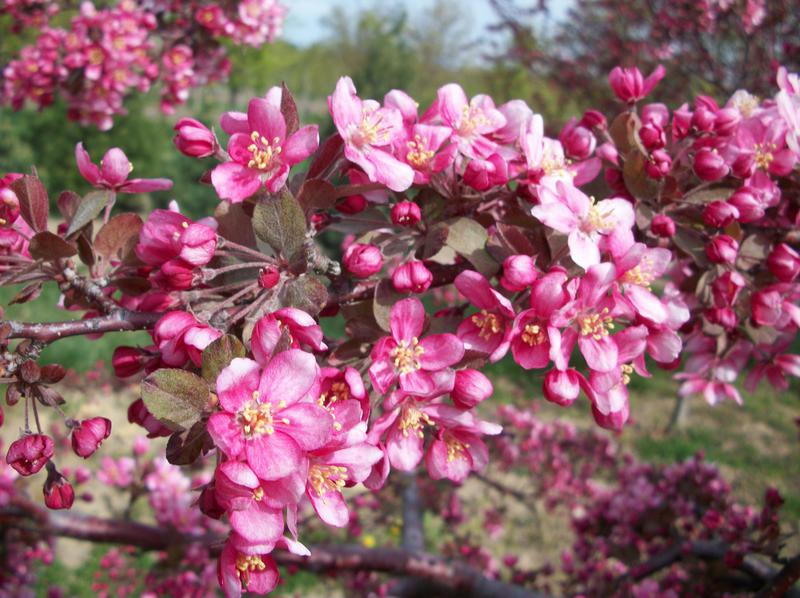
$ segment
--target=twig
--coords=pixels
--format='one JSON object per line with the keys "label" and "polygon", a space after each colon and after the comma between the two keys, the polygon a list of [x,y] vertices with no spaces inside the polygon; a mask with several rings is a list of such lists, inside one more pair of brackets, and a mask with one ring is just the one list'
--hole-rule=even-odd
{"label": "twig", "polygon": [[0,326],[8,326],[10,330],[9,338],[26,338],[40,341],[44,343],[49,343],[64,337],[122,331],[144,330],[152,329],[163,314],[150,312],[136,312],[123,309],[118,309],[107,315],[88,319],[56,322],[35,323],[12,321],[0,321]]}

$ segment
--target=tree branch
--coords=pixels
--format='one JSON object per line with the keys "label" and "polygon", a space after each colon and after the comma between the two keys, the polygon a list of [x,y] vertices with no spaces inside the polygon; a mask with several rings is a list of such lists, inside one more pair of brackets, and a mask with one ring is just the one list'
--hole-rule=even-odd
{"label": "tree branch", "polygon": [[37,323],[0,320],[0,326],[9,326],[10,332],[6,338],[26,338],[49,343],[64,337],[110,332],[144,330],[153,328],[163,314],[151,312],[138,312],[122,309],[118,309],[107,315],[83,320]]}
{"label": "tree branch", "polygon": [[[283,552],[275,552],[272,556],[279,565],[292,566],[318,573],[365,570],[419,578],[452,591],[455,596],[480,598],[549,598],[544,594],[486,577],[483,573],[463,563],[453,562],[421,552],[389,547],[371,549],[352,545],[320,545],[311,547],[311,556],[303,557]],[[10,506],[0,509],[0,526],[5,527],[18,527],[47,536],[59,536],[94,542],[131,545],[146,550],[165,550],[172,546],[190,543],[201,543],[211,547],[212,553],[219,552],[224,538],[213,536],[188,536],[161,528],[124,520],[108,519],[60,511],[49,511],[27,500],[18,499]]]}

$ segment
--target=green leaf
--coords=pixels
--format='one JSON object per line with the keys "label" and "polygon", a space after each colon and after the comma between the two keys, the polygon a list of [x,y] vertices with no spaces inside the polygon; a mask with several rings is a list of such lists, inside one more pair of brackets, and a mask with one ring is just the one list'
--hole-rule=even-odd
{"label": "green leaf", "polygon": [[144,403],[150,413],[166,426],[174,430],[187,430],[198,422],[209,405],[210,395],[206,381],[193,373],[177,369],[160,369],[146,377],[141,384],[141,392]]}
{"label": "green leaf", "polygon": [[736,266],[744,271],[752,269],[755,265],[763,263],[771,251],[771,242],[765,235],[759,234],[753,234],[744,239],[740,246],[736,262]]}
{"label": "green leaf", "polygon": [[283,307],[293,307],[305,311],[313,316],[319,313],[327,302],[328,298],[327,288],[317,277],[310,275],[302,275],[293,280],[287,280],[280,292],[280,302]]}
{"label": "green leaf", "polygon": [[488,237],[486,229],[472,218],[462,217],[448,221],[448,232],[446,245],[465,258],[481,273],[487,276],[494,274],[499,268],[499,264],[493,260],[485,248]]}
{"label": "green leaf", "polygon": [[84,197],[78,206],[68,228],[66,235],[68,237],[82,228],[96,218],[101,212],[115,197],[114,193],[108,190],[97,190],[89,193]]}
{"label": "green leaf", "polygon": [[303,249],[306,237],[306,220],[302,209],[297,201],[289,191],[285,189],[276,195],[268,196],[260,195],[253,216],[253,228],[256,235],[262,240],[270,245],[276,253],[282,254],[285,259],[292,262]]}
{"label": "green leaf", "polygon": [[47,231],[43,231],[34,235],[30,242],[29,250],[32,256],[36,259],[55,260],[55,259],[71,257],[78,252],[77,248],[73,245],[52,232]]}
{"label": "green leaf", "polygon": [[400,300],[406,297],[395,290],[390,279],[384,279],[376,286],[373,304],[373,311],[375,319],[381,328],[386,331],[390,331],[390,316],[392,307]]}
{"label": "green leaf", "polygon": [[225,335],[215,340],[204,349],[202,353],[202,376],[208,383],[214,383],[222,370],[229,365],[234,358],[240,358],[245,356],[246,351],[244,346],[239,339],[231,335]]}
{"label": "green leaf", "polygon": [[198,421],[187,430],[176,432],[170,436],[166,448],[166,457],[169,463],[176,465],[190,465],[196,461],[202,452],[209,452],[213,446],[213,442],[206,430],[206,423],[203,421]]}

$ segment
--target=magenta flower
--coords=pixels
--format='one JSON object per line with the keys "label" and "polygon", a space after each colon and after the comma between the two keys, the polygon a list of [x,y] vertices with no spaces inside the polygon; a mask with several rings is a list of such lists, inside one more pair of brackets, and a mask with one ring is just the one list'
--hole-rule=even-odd
{"label": "magenta flower", "polygon": [[257,192],[264,185],[271,194],[279,191],[286,182],[290,167],[308,158],[319,145],[318,128],[315,124],[306,126],[287,137],[286,123],[278,105],[269,99],[253,98],[248,105],[247,120],[232,118],[222,120],[222,126],[231,136],[227,146],[231,160],[215,167],[211,175],[212,184],[220,197],[238,203]]}
{"label": "magenta flower", "polygon": [[618,280],[624,292],[624,298],[635,312],[647,319],[657,324],[663,323],[667,318],[667,311],[659,298],[652,293],[650,286],[652,282],[662,276],[671,261],[672,257],[670,250],[659,248],[649,248],[641,243],[635,243],[624,255],[615,258],[614,262],[616,269]]}
{"label": "magenta flower", "polygon": [[397,137],[393,145],[395,155],[414,169],[414,183],[420,185],[429,183],[432,175],[443,170],[453,163],[458,146],[454,144],[443,145],[451,138],[452,130],[448,127],[424,124],[416,124],[405,135]]}
{"label": "magenta flower", "polygon": [[[383,458],[383,451],[367,442],[366,423],[362,419],[358,402],[353,400],[335,403],[336,422],[339,426],[334,436],[327,445],[309,454],[309,466],[306,487],[306,493],[313,507],[320,518],[329,525],[340,527],[346,526],[349,520],[349,512],[341,492],[344,487],[351,486],[364,481],[370,474],[374,465]],[[350,417],[342,417],[345,411],[350,412]]]}
{"label": "magenta flower", "polygon": [[545,186],[554,189],[559,182],[569,185],[581,185],[589,182],[596,177],[602,166],[600,159],[595,157],[580,162],[572,163],[566,159],[563,146],[560,141],[544,137],[544,124],[541,115],[535,114],[525,124],[520,134],[519,143],[526,162],[527,172],[527,178],[534,192],[537,186]]}
{"label": "magenta flower", "polygon": [[328,347],[323,341],[323,333],[321,328],[314,318],[304,311],[295,308],[287,307],[266,315],[259,319],[253,329],[251,344],[255,359],[262,365],[266,365],[283,335],[292,348],[306,347],[314,351],[323,351]]}
{"label": "magenta flower", "polygon": [[732,164],[732,169],[735,175],[742,178],[750,177],[758,170],[779,177],[788,175],[792,171],[797,157],[786,145],[787,126],[782,119],[771,119],[767,125],[757,118],[751,118],[746,120],[738,127],[735,140],[731,148],[735,157]]}
{"label": "magenta flower", "polygon": [[568,326],[562,333],[559,347],[554,347],[553,356],[557,368],[562,370],[567,368],[576,340],[582,354],[591,370],[607,372],[617,367],[618,363],[619,350],[614,338],[609,335],[615,326],[615,318],[619,314],[615,300],[607,294],[615,280],[616,272],[614,266],[608,262],[590,267],[586,274],[580,281],[575,298],[551,316],[554,326]]}
{"label": "magenta flower", "polygon": [[258,477],[264,480],[275,480],[289,475],[303,467],[306,462],[305,452],[323,446],[331,435],[332,420],[328,413],[318,405],[301,401],[316,382],[317,366],[312,355],[296,349],[291,349],[276,355],[262,370],[257,361],[237,357],[220,374],[217,380],[217,393],[222,410],[209,418],[208,430],[217,445],[231,459],[244,458]]}
{"label": "magenta flower", "polygon": [[200,366],[202,362],[202,351],[213,341],[222,336],[222,332],[214,328],[201,323],[190,313],[178,311],[173,311],[167,313],[158,320],[152,334],[153,338],[161,354],[161,359],[164,364],[173,367],[182,367],[189,358],[196,366]]}
{"label": "magenta flower", "polygon": [[243,590],[259,594],[265,594],[270,592],[277,586],[279,578],[279,571],[272,557],[265,553],[255,554],[247,554],[239,551],[230,538],[225,544],[220,557],[217,571],[219,584],[226,598],[241,598]]}
{"label": "magenta flower", "polygon": [[458,327],[457,334],[466,349],[488,354],[489,360],[493,363],[499,360],[507,353],[510,344],[511,326],[515,316],[511,302],[493,288],[485,277],[477,272],[468,270],[457,275],[454,283],[459,292],[478,308],[479,312],[468,317]]}
{"label": "magenta flower", "polygon": [[369,369],[370,378],[374,387],[380,394],[385,394],[397,381],[402,390],[422,396],[430,396],[436,389],[437,383],[433,375],[460,361],[464,354],[464,347],[460,339],[452,334],[434,334],[420,340],[425,321],[425,310],[421,301],[413,297],[399,301],[393,306],[390,315],[391,336],[381,338],[374,347],[371,353],[372,364]]}
{"label": "magenta flower", "polygon": [[402,134],[402,115],[396,108],[382,107],[373,100],[363,100],[358,97],[352,80],[348,77],[343,77],[338,80],[334,93],[328,99],[329,109],[337,129],[345,144],[344,151],[345,157],[362,168],[371,181],[382,183],[394,191],[403,191],[409,188],[413,182],[414,172],[410,166],[400,161],[390,153],[391,145],[397,136]]}
{"label": "magenta flower", "polygon": [[457,483],[463,482],[471,471],[482,471],[489,462],[488,448],[481,438],[482,435],[499,435],[502,431],[501,426],[479,420],[473,414],[443,405],[431,406],[431,416],[441,428],[429,446],[424,459],[429,476],[435,480],[445,478]]}
{"label": "magenta flower", "polygon": [[75,148],[75,156],[79,171],[86,180],[96,188],[106,189],[122,193],[142,193],[170,189],[173,184],[171,180],[162,178],[152,179],[127,179],[133,167],[124,152],[119,148],[112,148],[107,151],[100,163],[100,168],[92,162],[88,153],[80,141]]}
{"label": "magenta flower", "polygon": [[249,466],[241,461],[226,461],[216,468],[214,482],[214,496],[219,505],[228,512],[228,517],[232,528],[241,539],[249,543],[261,545],[273,544],[282,536],[284,529],[284,521],[282,510],[286,505],[294,504],[302,497],[303,485],[303,472],[298,472],[277,481],[261,481]]}
{"label": "magenta flower", "polygon": [[[320,405],[331,410],[334,406],[342,404],[350,400],[357,401],[361,411],[361,416],[364,421],[368,421],[370,412],[370,404],[369,395],[359,372],[354,367],[346,367],[343,371],[332,367],[326,367],[320,369],[319,382],[319,393],[317,401]],[[334,416],[334,430],[339,432],[337,422],[341,425],[336,416],[336,408],[331,411]]]}
{"label": "magenta flower", "polygon": [[157,209],[151,213],[141,230],[135,250],[137,257],[148,265],[160,266],[172,259],[180,259],[192,266],[202,266],[208,264],[213,257],[216,246],[216,231],[206,224],[196,223],[176,211]]}
{"label": "magenta flower", "polygon": [[469,158],[486,158],[497,152],[497,144],[489,139],[487,135],[505,126],[507,118],[496,108],[492,99],[486,95],[476,95],[469,102],[463,89],[457,84],[451,83],[440,88],[437,92],[437,103],[440,117],[443,123],[452,130],[451,140],[456,144],[460,153]]}
{"label": "magenta flower", "polygon": [[634,222],[634,213],[630,202],[624,199],[608,199],[597,203],[575,187],[559,182],[554,193],[544,186],[541,190],[542,203],[532,208],[532,214],[547,226],[557,231],[568,235],[568,244],[572,260],[584,269],[600,263],[600,251],[599,244],[602,237],[611,237],[612,243],[615,237],[626,239],[631,236],[630,230]]}

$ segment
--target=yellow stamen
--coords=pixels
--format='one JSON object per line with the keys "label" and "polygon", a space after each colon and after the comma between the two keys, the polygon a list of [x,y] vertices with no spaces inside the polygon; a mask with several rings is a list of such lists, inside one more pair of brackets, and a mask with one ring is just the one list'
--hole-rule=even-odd
{"label": "yellow stamen", "polygon": [[252,131],[250,137],[253,142],[247,148],[252,154],[252,158],[248,163],[248,167],[263,171],[269,171],[274,167],[274,163],[281,153],[282,149],[280,142],[280,138],[276,137],[271,142],[261,135],[256,131]]}
{"label": "yellow stamen", "polygon": [[417,168],[425,168],[436,153],[432,150],[427,149],[420,135],[416,134],[413,141],[408,141],[407,146],[409,147],[409,151],[406,155],[406,159],[408,163]]}
{"label": "yellow stamen", "polygon": [[543,344],[547,339],[544,331],[541,326],[534,324],[527,324],[524,328],[521,336],[523,341],[530,346],[537,346]]}
{"label": "yellow stamen", "polygon": [[410,404],[407,404],[403,406],[399,422],[399,427],[404,437],[408,437],[410,431],[416,434],[419,438],[423,438],[424,434],[422,429],[425,424],[433,426],[433,422],[428,415]]}
{"label": "yellow stamen", "polygon": [[590,336],[597,340],[609,335],[609,330],[614,329],[613,318],[608,315],[608,308],[604,308],[600,313],[594,313],[578,317],[578,323],[580,327],[580,334],[583,336]]}
{"label": "yellow stamen", "polygon": [[471,316],[471,321],[480,329],[479,336],[481,338],[487,339],[501,331],[501,326],[499,318],[495,314],[483,309],[478,313]]}
{"label": "yellow stamen", "polygon": [[[273,434],[275,430],[271,403],[267,402],[263,403],[258,403],[259,391],[253,391],[253,400],[247,402],[237,414],[237,419],[242,428],[244,435],[248,438]],[[287,419],[283,417],[282,423],[288,423]]]}
{"label": "yellow stamen", "polygon": [[341,492],[341,489],[345,487],[346,482],[347,468],[343,466],[331,465],[312,464],[309,469],[308,480],[311,487],[317,495],[321,497],[330,492]]}
{"label": "yellow stamen", "polygon": [[245,588],[247,587],[250,577],[250,572],[255,571],[262,571],[266,569],[266,566],[260,556],[239,554],[236,559],[236,574]]}
{"label": "yellow stamen", "polygon": [[412,372],[421,368],[419,357],[424,354],[424,348],[419,345],[419,340],[414,336],[410,343],[402,339],[395,348],[391,350],[390,355],[394,361],[394,365],[399,374],[406,374]]}

